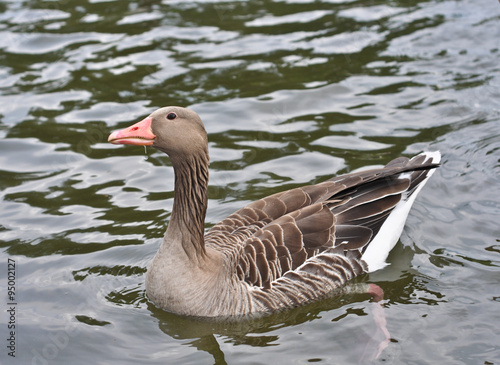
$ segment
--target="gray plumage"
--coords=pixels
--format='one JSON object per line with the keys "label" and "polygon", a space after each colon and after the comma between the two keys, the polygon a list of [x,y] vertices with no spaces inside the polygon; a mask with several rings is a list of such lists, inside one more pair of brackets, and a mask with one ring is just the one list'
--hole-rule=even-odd
{"label": "gray plumage", "polygon": [[[412,159],[401,157],[392,161],[384,167],[339,176],[319,184],[301,187],[272,195],[254,202],[232,214],[204,234],[204,222],[207,203],[208,169],[208,148],[206,132],[200,119],[193,111],[178,107],[165,107],[151,114],[152,145],[170,155],[175,170],[175,193],[172,214],[163,242],[148,269],[146,279],[147,296],[159,307],[178,314],[211,317],[240,315],[269,312],[300,305],[322,297],[341,287],[359,274],[371,271],[369,258],[362,256],[379,233],[388,229],[384,224],[391,213],[407,201],[413,202],[414,196],[438,164],[439,153],[422,154]],[[396,242],[390,242],[381,255],[383,262]],[[124,138],[113,138],[109,140],[114,143],[127,143]],[[165,117],[174,112],[177,118],[170,120]]]}

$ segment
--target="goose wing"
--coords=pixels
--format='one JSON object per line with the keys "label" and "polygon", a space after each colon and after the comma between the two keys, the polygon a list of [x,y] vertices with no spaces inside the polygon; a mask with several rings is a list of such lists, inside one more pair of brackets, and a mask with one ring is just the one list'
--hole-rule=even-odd
{"label": "goose wing", "polygon": [[[350,272],[347,279],[367,270],[366,264],[361,260],[362,255],[389,215],[399,203],[410,195],[426,177],[430,169],[438,166],[430,159],[420,155],[412,159],[400,158],[392,161],[383,168],[363,171],[341,176],[316,185],[305,186],[269,196],[250,204],[236,212],[215,226],[208,232],[206,242],[217,241],[220,249],[227,255],[232,256],[238,278],[252,286],[264,289],[269,289],[282,278],[313,271],[317,275],[327,278],[329,269],[336,265]],[[325,285],[324,291],[332,289]],[[329,275],[339,275],[337,271]]]}

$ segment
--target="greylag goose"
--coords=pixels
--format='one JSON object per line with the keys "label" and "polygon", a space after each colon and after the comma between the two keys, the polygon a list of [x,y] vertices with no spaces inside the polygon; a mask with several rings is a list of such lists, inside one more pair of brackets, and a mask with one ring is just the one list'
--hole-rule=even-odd
{"label": "greylag goose", "polygon": [[167,311],[183,315],[207,317],[234,316],[256,313],[267,313],[304,304],[336,291],[357,275],[377,270],[385,266],[387,256],[398,240],[411,207],[418,193],[439,164],[440,152],[425,152],[410,159],[403,157],[396,158],[383,167],[338,176],[321,183],[288,190],[260,199],[235,212],[205,233],[204,226],[207,204],[208,171],[209,161],[207,134],[200,118],[194,111],[180,107],[163,107],[129,128],[112,132],[107,141],[115,144],[151,146],[169,155],[175,172],[175,192],[171,217],[162,243],[147,269],[146,280],[146,292],[149,299],[157,306]]}

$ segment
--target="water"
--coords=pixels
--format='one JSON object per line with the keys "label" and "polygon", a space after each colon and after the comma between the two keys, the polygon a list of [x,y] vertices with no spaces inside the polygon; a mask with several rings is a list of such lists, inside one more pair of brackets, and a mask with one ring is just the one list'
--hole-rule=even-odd
{"label": "water", "polygon": [[[498,364],[500,360],[500,227],[500,114],[500,7],[497,1],[290,1],[1,1],[0,6],[0,217],[1,363],[52,364],[303,364],[311,362],[335,364],[379,362],[401,364]],[[380,339],[374,319],[379,307],[365,294],[326,300],[260,320],[228,325],[209,323],[168,314],[148,303],[144,290],[144,270],[157,249],[172,207],[173,172],[168,158],[156,150],[108,145],[105,140],[112,129],[126,127],[163,105],[190,106],[202,116],[209,134],[211,161],[207,228],[248,202],[287,188],[314,182],[367,165],[380,165],[400,155],[412,155],[424,150],[441,150],[444,162],[417,199],[401,240],[390,257],[391,266],[358,280],[376,283],[385,290],[385,314],[392,341],[377,359],[373,359]],[[7,288],[9,261],[15,264],[15,303],[12,314]],[[10,314],[15,321],[15,360],[8,355]]]}

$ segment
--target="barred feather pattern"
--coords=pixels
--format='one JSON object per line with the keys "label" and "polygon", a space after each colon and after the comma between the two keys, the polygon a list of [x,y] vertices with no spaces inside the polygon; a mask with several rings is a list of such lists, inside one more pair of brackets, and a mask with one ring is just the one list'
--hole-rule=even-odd
{"label": "barred feather pattern", "polygon": [[[223,307],[226,314],[244,314],[248,312],[265,312],[299,305],[319,298],[339,288],[356,276],[368,271],[367,265],[362,259],[362,254],[389,214],[405,195],[410,195],[436,165],[432,160],[423,154],[411,159],[398,157],[383,168],[344,175],[316,185],[302,187],[273,195],[250,204],[231,215],[212,228],[205,236],[206,246],[223,253],[235,279],[248,291],[247,302],[243,307],[240,303],[230,304],[244,299],[233,296]],[[238,313],[243,308],[245,313]]]}
{"label": "barred feather pattern", "polygon": [[440,158],[439,152],[425,152],[411,159],[400,157],[388,163],[385,167],[351,173],[337,177],[316,185],[310,185],[275,194],[252,203],[234,213],[205,233],[204,224],[207,206],[208,172],[209,159],[207,134],[201,119],[194,111],[182,107],[168,106],[157,110],[133,127],[112,133],[108,139],[111,143],[150,145],[168,154],[175,171],[175,188],[173,209],[164,238],[146,273],[146,292],[149,299],[161,308],[178,314],[208,317],[222,317],[255,313],[266,313],[306,303],[343,288],[344,284],[361,273],[377,270],[385,266],[387,256],[399,237],[410,208],[419,191],[438,165]]}

